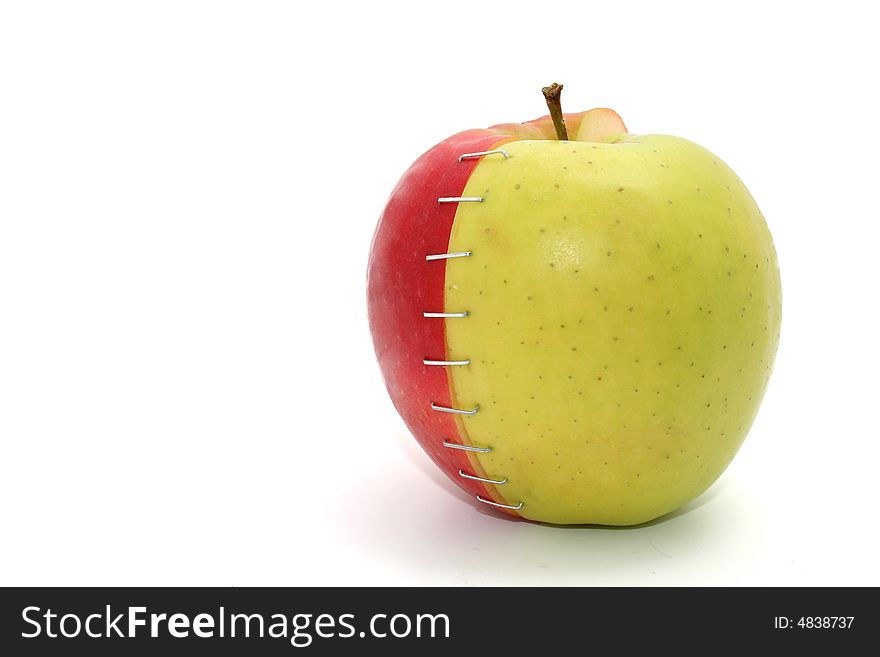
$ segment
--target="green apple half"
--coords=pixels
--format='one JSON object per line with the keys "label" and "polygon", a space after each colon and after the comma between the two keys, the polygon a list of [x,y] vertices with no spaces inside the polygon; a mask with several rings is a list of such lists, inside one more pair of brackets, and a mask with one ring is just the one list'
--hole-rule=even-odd
{"label": "green apple half", "polygon": [[[480,145],[505,151],[475,159],[458,179],[461,188],[437,188],[439,158],[455,173],[464,163],[451,156],[473,144],[461,133],[427,153],[400,182],[377,229],[369,271],[370,316],[377,353],[393,400],[418,439],[442,469],[473,495],[527,519],[556,523],[638,524],[662,516],[704,492],[731,462],[754,420],[771,372],[778,342],[781,312],[780,278],[772,238],[757,205],[739,178],[716,156],[692,142],[670,136],[629,134],[610,109],[570,116],[574,140],[555,140],[548,120],[494,127],[494,143],[479,130]],[[468,364],[400,370],[400,360],[420,356]],[[483,199],[425,208],[410,202],[419,195]],[[478,413],[436,416],[430,413],[437,403]],[[467,312],[467,316],[426,320],[418,311]],[[437,251],[472,255],[426,262],[423,257]],[[431,221],[444,226],[434,243],[424,243]],[[418,285],[433,286],[418,301],[409,300]],[[484,451],[448,449],[449,442]],[[423,307],[432,298],[443,307]],[[437,213],[449,209],[448,223]]]}

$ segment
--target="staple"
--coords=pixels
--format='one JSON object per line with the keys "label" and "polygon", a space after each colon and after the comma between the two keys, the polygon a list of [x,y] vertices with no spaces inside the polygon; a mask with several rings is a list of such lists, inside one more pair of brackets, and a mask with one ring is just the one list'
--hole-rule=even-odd
{"label": "staple", "polygon": [[492,448],[488,447],[480,447],[461,444],[443,440],[443,446],[447,448],[465,451],[480,453],[488,453],[492,451]]}
{"label": "staple", "polygon": [[479,406],[475,406],[474,408],[469,410],[465,409],[459,409],[448,407],[441,406],[436,404],[432,402],[431,405],[432,410],[445,413],[465,415],[474,415],[479,411]]}
{"label": "staple", "polygon": [[470,359],[458,360],[439,360],[423,359],[423,364],[427,366],[464,366],[470,364]]}
{"label": "staple", "polygon": [[468,316],[469,312],[467,310],[462,312],[454,312],[450,313],[442,312],[423,312],[423,316],[426,318],[463,318]]}
{"label": "staple", "polygon": [[498,503],[493,501],[482,498],[479,494],[475,498],[480,502],[495,507],[508,509],[515,510],[520,510],[523,506],[523,502],[521,501],[516,505],[510,505]]}
{"label": "staple", "polygon": [[431,254],[425,256],[426,261],[431,261],[463,257],[468,257],[472,255],[471,250],[466,252],[447,253],[437,254]]}
{"label": "staple", "polygon": [[472,202],[481,203],[484,199],[481,197],[438,197],[438,203],[455,203]]}
{"label": "staple", "polygon": [[483,478],[478,476],[466,473],[460,469],[459,471],[459,475],[464,478],[467,479],[481,482],[496,485],[502,485],[507,483],[507,479],[505,478],[498,480],[491,479],[487,478]]}
{"label": "staple", "polygon": [[483,156],[499,154],[503,155],[504,159],[509,159],[510,155],[506,150],[500,148],[492,150],[470,153],[463,154],[459,156],[458,161],[460,162],[466,159],[471,159],[483,157]]}

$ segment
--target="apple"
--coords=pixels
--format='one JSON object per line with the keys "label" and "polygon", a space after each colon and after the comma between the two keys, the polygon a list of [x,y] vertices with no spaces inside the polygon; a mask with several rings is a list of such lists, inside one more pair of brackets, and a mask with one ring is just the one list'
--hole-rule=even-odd
{"label": "apple", "polygon": [[391,194],[373,238],[368,267],[368,315],[378,361],[392,402],[419,443],[444,473],[479,502],[521,518],[556,524],[633,525],[664,516],[705,491],[731,462],[755,418],[771,372],[778,343],[781,313],[780,279],[774,245],[764,218],[743,183],[716,155],[693,143],[673,136],[629,134],[616,112],[604,108],[563,115],[549,93],[550,116],[528,122],[459,132],[429,150],[409,168]]}

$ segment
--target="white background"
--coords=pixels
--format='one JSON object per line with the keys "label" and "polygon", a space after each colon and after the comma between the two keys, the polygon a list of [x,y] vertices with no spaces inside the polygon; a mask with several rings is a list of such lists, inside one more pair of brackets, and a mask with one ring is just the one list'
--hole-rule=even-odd
{"label": "white background", "polygon": [[[868,3],[556,2],[333,3],[271,2],[8,3],[0,15],[0,584],[233,585],[731,584],[880,584],[877,556],[878,372],[878,184],[878,40]],[[568,111],[611,105],[634,132],[682,135],[716,152],[743,178],[762,208],[776,240],[783,279],[783,332],[775,373],[757,422],[732,466],[708,493],[672,517],[635,529],[557,528],[504,520],[480,511],[435,471],[393,410],[375,363],[365,316],[365,271],[369,242],[384,201],[404,169],[426,148],[459,130],[543,115],[540,86],[563,81]]]}

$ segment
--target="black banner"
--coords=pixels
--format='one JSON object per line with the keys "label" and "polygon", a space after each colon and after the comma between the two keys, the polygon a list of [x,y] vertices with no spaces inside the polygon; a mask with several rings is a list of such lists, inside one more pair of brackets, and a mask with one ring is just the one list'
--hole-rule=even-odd
{"label": "black banner", "polygon": [[852,650],[867,644],[879,619],[875,589],[814,589],[456,588],[209,588],[187,589],[145,588],[20,588],[0,591],[0,655],[88,654],[97,655],[298,654],[335,655],[377,651],[383,655],[473,654],[476,650],[519,655],[548,651],[589,652],[601,645],[628,651],[638,648],[676,652],[735,648]]}

